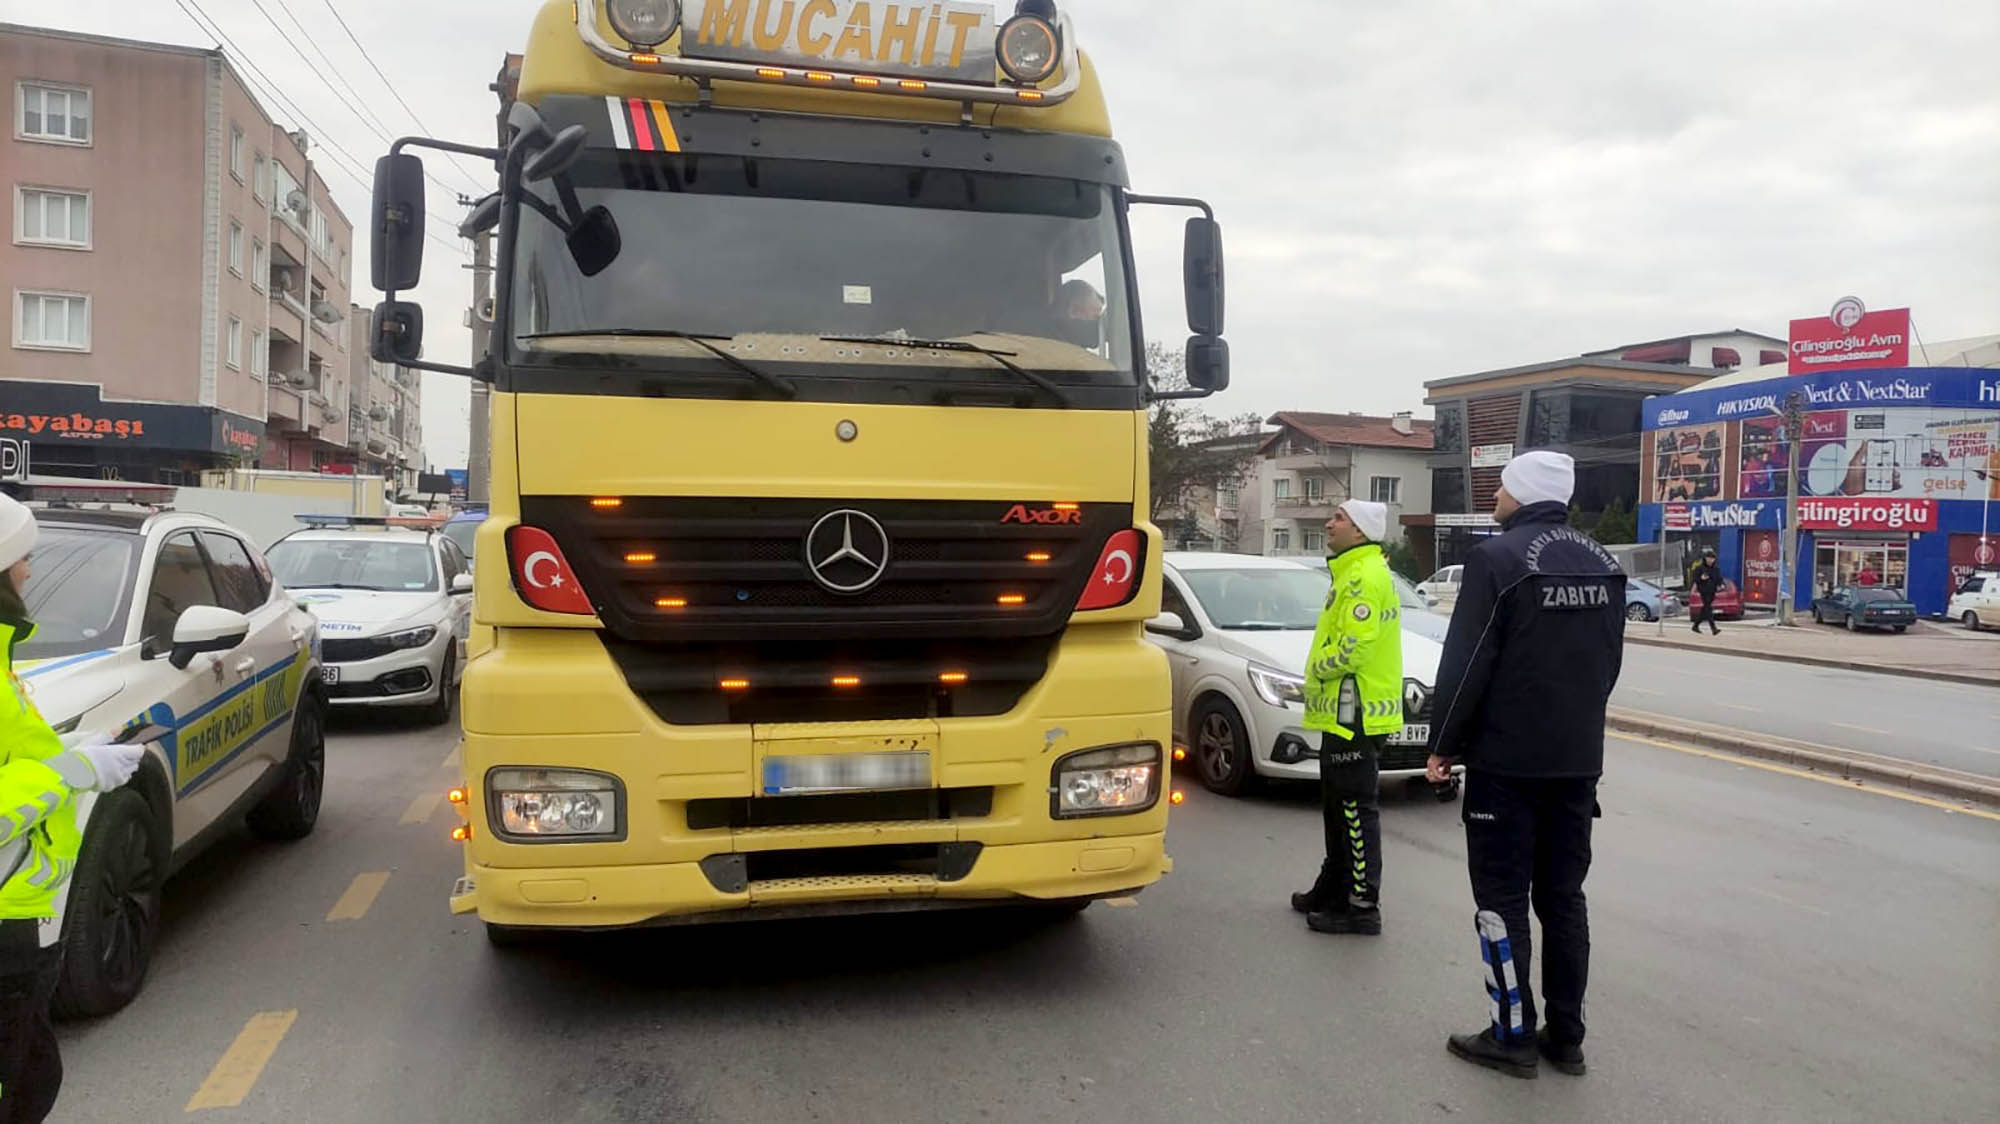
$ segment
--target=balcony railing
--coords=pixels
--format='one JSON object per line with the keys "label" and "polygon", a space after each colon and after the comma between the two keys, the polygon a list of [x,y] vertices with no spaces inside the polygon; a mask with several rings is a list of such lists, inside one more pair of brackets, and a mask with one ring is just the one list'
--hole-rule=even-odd
{"label": "balcony railing", "polygon": [[1274,516],[1281,519],[1313,520],[1323,522],[1330,517],[1338,501],[1330,497],[1306,497],[1295,496],[1276,499],[1274,503]]}

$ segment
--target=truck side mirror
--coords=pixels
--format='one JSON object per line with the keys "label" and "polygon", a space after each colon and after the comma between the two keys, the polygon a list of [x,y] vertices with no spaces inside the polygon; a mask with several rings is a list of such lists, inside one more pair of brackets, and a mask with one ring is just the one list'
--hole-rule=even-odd
{"label": "truck side mirror", "polygon": [[1206,217],[1188,219],[1186,224],[1184,243],[1184,282],[1188,329],[1198,336],[1219,336],[1223,334],[1225,317],[1223,249],[1219,224]]}
{"label": "truck side mirror", "polygon": [[421,278],[425,226],[425,191],[423,162],[417,157],[406,153],[383,156],[376,163],[371,222],[371,273],[373,286],[384,293],[416,288]]}
{"label": "truck side mirror", "polygon": [[1220,392],[1228,387],[1230,380],[1230,355],[1227,342],[1220,337],[1196,335],[1189,340],[1186,347],[1186,371],[1189,385],[1195,389],[1210,394]]}
{"label": "truck side mirror", "polygon": [[384,301],[377,305],[370,319],[371,358],[386,363],[413,364],[420,358],[423,338],[423,315],[421,306],[408,301]]}
{"label": "truck side mirror", "polygon": [[611,265],[622,252],[622,237],[614,216],[605,206],[599,205],[588,208],[566,234],[566,243],[579,272],[586,277],[595,277]]}

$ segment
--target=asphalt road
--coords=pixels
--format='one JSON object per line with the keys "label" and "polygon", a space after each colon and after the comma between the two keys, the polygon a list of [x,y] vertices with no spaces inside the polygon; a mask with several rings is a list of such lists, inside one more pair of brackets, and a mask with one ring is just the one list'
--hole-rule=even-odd
{"label": "asphalt road", "polygon": [[194,1115],[243,1121],[1304,1120],[1991,1120],[2000,1117],[1999,819],[1708,756],[1622,741],[1613,747],[1591,890],[1595,939],[1589,1077],[1513,1081],[1449,1059],[1442,1039],[1485,1018],[1456,807],[1392,796],[1385,810],[1388,935],[1377,940],[1310,935],[1284,902],[1317,865],[1320,833],[1313,793],[1290,788],[1232,802],[1192,788],[1170,831],[1177,872],[1134,901],[1053,923],[982,913],[679,930],[573,940],[526,953],[499,954],[444,902],[459,863],[436,797],[451,780],[449,733],[346,726],[329,749],[329,795],[318,833],[288,848],[232,839],[174,880],[156,972],[138,1003],[116,1017],[63,1031],[69,1075],[57,1121],[165,1121]]}
{"label": "asphalt road", "polygon": [[1628,644],[1614,705],[1943,766],[1986,776],[2000,776],[2000,688],[1877,674],[1724,655]]}

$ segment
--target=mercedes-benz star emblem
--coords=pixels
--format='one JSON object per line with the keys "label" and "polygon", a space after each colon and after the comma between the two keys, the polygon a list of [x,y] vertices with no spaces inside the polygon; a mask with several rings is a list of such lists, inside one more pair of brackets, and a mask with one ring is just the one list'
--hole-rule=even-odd
{"label": "mercedes-benz star emblem", "polygon": [[859,510],[843,509],[826,513],[813,524],[805,539],[805,559],[809,571],[817,582],[829,591],[840,594],[859,594],[867,591],[882,579],[889,561],[889,540],[884,529],[876,519]]}

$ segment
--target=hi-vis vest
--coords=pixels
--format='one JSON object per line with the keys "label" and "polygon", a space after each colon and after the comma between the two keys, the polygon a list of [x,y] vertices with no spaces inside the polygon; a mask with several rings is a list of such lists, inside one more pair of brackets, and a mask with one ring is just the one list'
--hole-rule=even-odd
{"label": "hi-vis vest", "polygon": [[4,685],[0,685],[0,920],[53,917],[55,895],[74,868],[82,837],[71,811],[75,788],[66,779],[91,778],[90,768],[74,755],[66,754],[58,736],[37,710],[12,668],[14,647],[32,634],[33,626],[0,622],[0,666],[6,667]]}
{"label": "hi-vis vest", "polygon": [[[1345,551],[1330,561],[1332,587],[1316,630],[1305,673],[1305,727],[1351,740],[1355,735],[1354,724],[1370,737],[1394,734],[1403,728],[1403,680],[1399,599],[1380,545],[1369,543]],[[1354,683],[1351,711],[1343,715],[1341,705],[1342,683],[1350,680]]]}

